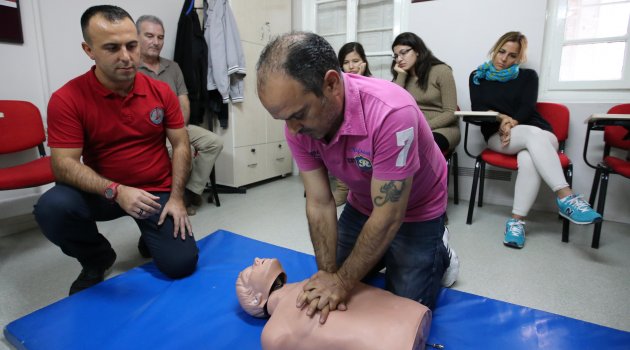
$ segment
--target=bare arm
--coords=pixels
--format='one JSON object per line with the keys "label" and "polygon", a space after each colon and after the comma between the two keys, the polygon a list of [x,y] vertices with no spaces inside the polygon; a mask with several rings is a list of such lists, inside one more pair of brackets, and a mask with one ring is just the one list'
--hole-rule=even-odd
{"label": "bare arm", "polygon": [[337,272],[336,259],[337,235],[337,216],[336,207],[331,192],[327,173],[325,168],[315,170],[301,173],[305,188],[306,194],[306,212],[309,225],[309,230],[319,270],[333,272]]}
{"label": "bare arm", "polygon": [[380,261],[400,227],[405,216],[412,182],[412,176],[402,181],[385,181],[373,179],[371,185],[372,199],[374,208],[369,218],[363,228],[351,253],[337,273],[349,291]]}
{"label": "bare arm", "polygon": [[397,232],[404,218],[411,189],[412,177],[399,181],[385,181],[372,179],[371,189],[374,208],[369,218],[364,226],[350,255],[336,273],[331,273],[327,271],[318,271],[304,287],[305,292],[298,297],[298,308],[308,304],[307,315],[312,316],[317,310],[321,310],[320,322],[324,323],[330,311],[335,311],[339,305],[340,310],[345,310],[345,302],[353,289],[381,259]]}
{"label": "bare arm", "polygon": [[182,112],[185,125],[189,125],[190,113],[190,102],[188,96],[184,94],[185,95],[179,95],[178,98],[181,109]]}
{"label": "bare arm", "polygon": [[192,228],[189,221],[183,199],[185,185],[187,181],[191,164],[191,157],[188,136],[187,132],[185,128],[171,129],[166,128],[167,137],[172,146],[172,180],[170,197],[163,210],[158,224],[162,224],[167,215],[172,215],[174,222],[174,237],[180,236],[184,240],[186,237],[186,232],[192,236]]}
{"label": "bare arm", "polygon": [[[51,158],[52,168],[57,181],[65,183],[86,192],[103,196],[105,189],[114,182],[101,176],[89,167],[83,164],[80,160],[82,152],[82,148],[51,148]],[[148,192],[137,188],[125,186],[122,184],[118,186],[118,194],[116,201],[126,213],[136,218],[143,219],[158,212],[161,206],[156,200],[160,198]]]}
{"label": "bare arm", "polygon": [[107,187],[113,182],[102,177],[89,167],[81,163],[82,148],[51,148],[51,160],[53,172],[57,181],[65,183],[86,192],[102,195]]}

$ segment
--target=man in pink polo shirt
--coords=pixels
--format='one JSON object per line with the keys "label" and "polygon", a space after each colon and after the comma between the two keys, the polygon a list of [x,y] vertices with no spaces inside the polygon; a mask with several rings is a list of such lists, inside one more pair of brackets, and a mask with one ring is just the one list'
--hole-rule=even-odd
{"label": "man in pink polo shirt", "polygon": [[[80,18],[84,41],[82,45],[85,52],[96,64],[91,70],[67,83],[53,94],[48,105],[48,131],[53,170],[57,181],[56,185],[42,196],[35,207],[34,213],[43,234],[66,254],[77,259],[83,268],[77,279],[71,284],[70,295],[103,281],[106,271],[115,263],[116,255],[109,242],[98,230],[96,222],[111,220],[127,215],[135,220],[141,232],[140,250],[143,255],[152,255],[157,268],[169,278],[179,278],[192,274],[196,267],[198,251],[183,199],[184,189],[190,167],[190,152],[187,134],[178,100],[167,84],[136,73],[140,55],[135,24],[127,11],[115,6],[104,5],[89,7]],[[165,145],[165,135],[173,146],[172,163]]]}
{"label": "man in pink polo shirt", "polygon": [[[257,84],[260,100],[273,118],[286,121],[286,136],[294,158],[300,169],[306,192],[306,212],[319,271],[311,277],[297,301],[298,307],[308,306],[307,315],[321,310],[320,322],[324,323],[329,312],[346,307],[344,302],[355,285],[370,273],[386,267],[386,288],[395,294],[415,300],[430,307],[434,306],[444,272],[449,266],[449,257],[442,239],[444,231],[444,216],[447,200],[446,163],[416,102],[405,90],[388,81],[341,73],[334,49],[322,38],[313,33],[291,33],[280,36],[268,44],[261,54],[257,67]],[[328,171],[349,185],[348,201],[338,222],[328,179]]]}

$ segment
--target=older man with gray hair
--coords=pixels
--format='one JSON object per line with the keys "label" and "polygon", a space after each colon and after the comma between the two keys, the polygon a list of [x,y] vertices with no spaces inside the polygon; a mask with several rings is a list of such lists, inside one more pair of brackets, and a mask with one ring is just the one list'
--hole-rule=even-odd
{"label": "older man with gray hair", "polygon": [[139,71],[153,78],[167,83],[178,97],[186,125],[191,146],[194,150],[190,177],[186,185],[185,196],[188,214],[193,216],[196,212],[195,207],[202,205],[202,194],[216,160],[223,147],[223,142],[219,136],[204,128],[194,125],[189,125],[190,111],[190,103],[187,90],[182,72],[177,63],[160,56],[164,41],[164,24],[158,17],[151,15],[143,15],[137,19],[136,24],[138,32],[140,47],[140,60]]}

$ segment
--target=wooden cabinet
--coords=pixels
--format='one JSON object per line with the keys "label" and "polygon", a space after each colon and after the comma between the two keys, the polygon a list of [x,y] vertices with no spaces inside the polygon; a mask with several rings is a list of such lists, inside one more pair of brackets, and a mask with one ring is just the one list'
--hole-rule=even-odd
{"label": "wooden cabinet", "polygon": [[244,80],[244,102],[234,104],[230,102],[228,128],[224,129],[215,124],[215,132],[223,138],[224,148],[216,163],[216,179],[218,184],[234,187],[239,187],[292,172],[292,160],[284,135],[284,122],[274,120],[264,108],[257,97],[255,67],[260,53],[268,41],[277,34],[291,31],[291,0],[231,0],[230,4],[237,22],[246,63],[246,76]]}

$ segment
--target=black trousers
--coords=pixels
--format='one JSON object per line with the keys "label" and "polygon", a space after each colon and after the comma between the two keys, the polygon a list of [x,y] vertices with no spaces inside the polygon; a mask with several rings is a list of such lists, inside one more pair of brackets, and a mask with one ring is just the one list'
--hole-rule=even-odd
{"label": "black trousers", "polygon": [[[35,206],[34,215],[44,235],[67,255],[75,258],[84,266],[101,267],[109,261],[114,252],[108,240],[97,229],[96,221],[107,221],[128,215],[117,203],[109,201],[103,197],[93,194],[87,193],[65,184],[57,183],[54,187],[42,195]],[[157,224],[160,213],[144,219],[134,219],[140,230],[142,237],[153,257],[154,262],[160,271],[169,278],[181,278],[192,274],[196,267],[198,256],[198,250],[194,237],[188,236],[185,240],[173,237],[174,224],[172,217],[168,216],[162,225]],[[159,202],[163,209],[170,196],[170,192],[151,193],[159,197]]]}

